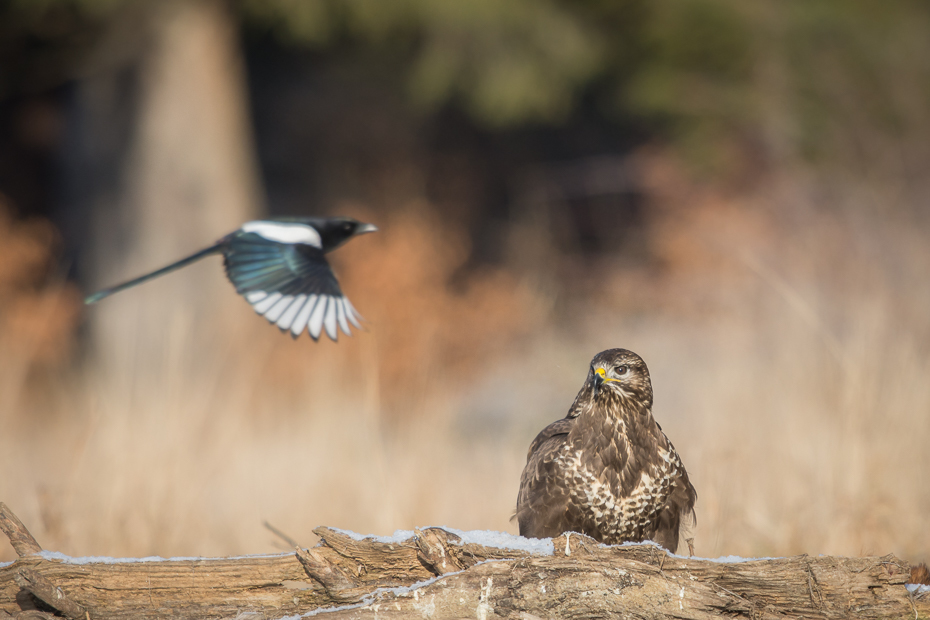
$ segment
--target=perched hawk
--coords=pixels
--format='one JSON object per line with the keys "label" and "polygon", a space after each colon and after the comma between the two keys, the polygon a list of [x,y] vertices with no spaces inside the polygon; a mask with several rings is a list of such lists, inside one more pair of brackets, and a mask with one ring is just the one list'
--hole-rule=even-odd
{"label": "perched hawk", "polygon": [[587,379],[565,418],[550,424],[532,442],[521,480],[515,516],[522,536],[539,538],[556,536],[568,531],[579,532],[608,544],[651,539],[674,553],[677,549],[682,519],[693,521],[696,492],[675,449],[652,416],[653,393],[647,366],[637,354],[623,349],[612,349],[600,353],[592,360]]}
{"label": "perched hawk", "polygon": [[108,296],[183,267],[210,255],[222,253],[227,276],[240,295],[244,296],[257,312],[284,332],[289,332],[295,339],[305,330],[316,341],[324,330],[331,340],[337,340],[339,327],[347,335],[351,335],[349,324],[360,327],[357,312],[342,292],[336,277],[324,255],[340,246],[354,236],[378,230],[375,226],[344,217],[302,217],[251,221],[221,239],[211,246],[160,269],[90,295],[85,300],[86,305],[95,303]]}

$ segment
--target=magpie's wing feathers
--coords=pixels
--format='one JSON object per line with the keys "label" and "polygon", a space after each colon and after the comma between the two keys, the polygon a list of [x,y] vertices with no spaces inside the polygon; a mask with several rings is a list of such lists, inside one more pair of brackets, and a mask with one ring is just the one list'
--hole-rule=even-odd
{"label": "magpie's wing feathers", "polygon": [[256,291],[277,292],[284,294],[323,294],[337,296],[342,295],[338,282],[321,250],[305,244],[285,244],[267,240],[256,234],[246,234],[231,240],[225,255],[225,265],[228,276],[240,294]]}
{"label": "magpie's wing feathers", "polygon": [[305,328],[314,339],[318,339],[324,328],[330,338],[336,340],[338,333],[335,326],[342,327],[345,334],[350,335],[346,319],[357,326],[358,315],[343,294],[335,275],[320,249],[301,243],[282,243],[266,239],[254,233],[245,233],[229,239],[224,255],[224,263],[227,275],[239,294],[245,297],[257,312],[284,331],[290,331],[295,339]]}

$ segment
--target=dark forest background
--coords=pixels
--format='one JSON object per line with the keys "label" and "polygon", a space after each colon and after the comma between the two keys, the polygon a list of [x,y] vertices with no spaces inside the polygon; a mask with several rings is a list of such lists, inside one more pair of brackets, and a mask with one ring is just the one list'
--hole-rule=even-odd
{"label": "dark forest background", "polygon": [[[674,0],[377,0],[1,0],[0,10],[0,495],[48,547],[77,555],[190,555],[264,552],[281,544],[260,524],[266,519],[307,545],[320,523],[377,534],[431,524],[507,531],[526,450],[536,431],[566,412],[595,352],[620,345],[642,354],[652,370],[658,419],[684,458],[699,492],[697,554],[894,553],[917,560],[929,554],[930,464],[930,7],[925,2]],[[376,223],[382,232],[356,240],[332,256],[344,289],[369,322],[367,331],[337,344],[281,337],[234,294],[214,260],[87,308],[80,301],[88,291],[152,269],[207,245],[251,218],[267,215],[345,214]]]}

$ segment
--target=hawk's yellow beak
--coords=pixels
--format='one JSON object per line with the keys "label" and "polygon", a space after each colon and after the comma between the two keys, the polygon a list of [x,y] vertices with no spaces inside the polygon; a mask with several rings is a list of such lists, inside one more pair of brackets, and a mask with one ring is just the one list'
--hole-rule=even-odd
{"label": "hawk's yellow beak", "polygon": [[618,382],[617,379],[610,378],[606,376],[606,372],[604,368],[598,368],[594,370],[595,376],[594,378],[596,387],[600,387],[602,385],[606,382]]}

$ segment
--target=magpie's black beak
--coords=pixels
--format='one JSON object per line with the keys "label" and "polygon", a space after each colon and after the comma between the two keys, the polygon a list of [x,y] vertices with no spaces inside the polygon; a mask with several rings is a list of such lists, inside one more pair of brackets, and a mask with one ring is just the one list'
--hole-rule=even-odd
{"label": "magpie's black beak", "polygon": [[373,232],[377,232],[378,228],[374,225],[369,223],[364,223],[359,225],[356,229],[354,234],[357,235]]}

